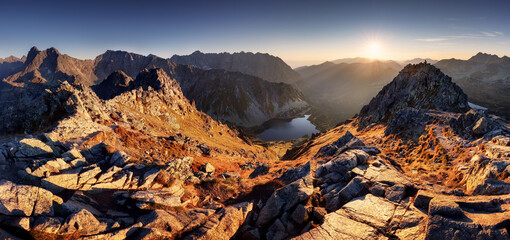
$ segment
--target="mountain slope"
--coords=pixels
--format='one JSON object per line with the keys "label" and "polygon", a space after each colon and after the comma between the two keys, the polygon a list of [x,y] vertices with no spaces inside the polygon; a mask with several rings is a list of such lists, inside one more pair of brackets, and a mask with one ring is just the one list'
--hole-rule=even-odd
{"label": "mountain slope", "polygon": [[231,53],[202,53],[197,51],[189,55],[184,56],[174,55],[170,60],[181,64],[190,65],[204,69],[224,69],[230,71],[239,72],[261,78],[267,81],[274,82],[294,83],[300,79],[299,75],[289,66],[279,58],[268,54],[244,52],[229,54]]}
{"label": "mountain slope", "polygon": [[500,58],[496,55],[492,55],[481,53],[478,54],[467,60],[448,59],[439,61],[435,65],[447,74],[452,77],[453,81],[459,85],[468,95],[470,101],[478,105],[489,108],[489,110],[500,113],[510,119],[510,58],[506,56]]}

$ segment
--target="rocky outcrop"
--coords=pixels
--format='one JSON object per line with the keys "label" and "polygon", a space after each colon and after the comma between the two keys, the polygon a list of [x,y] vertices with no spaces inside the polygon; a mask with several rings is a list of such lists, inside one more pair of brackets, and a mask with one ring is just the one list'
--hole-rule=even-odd
{"label": "rocky outcrop", "polygon": [[408,107],[418,109],[422,109],[426,110],[430,109],[458,113],[462,113],[469,110],[466,94],[456,85],[451,80],[451,78],[445,75],[438,69],[430,64],[421,63],[416,65],[407,65],[389,84],[385,86],[369,104],[363,107],[358,118],[360,128],[364,128],[373,123],[387,122],[399,111]]}

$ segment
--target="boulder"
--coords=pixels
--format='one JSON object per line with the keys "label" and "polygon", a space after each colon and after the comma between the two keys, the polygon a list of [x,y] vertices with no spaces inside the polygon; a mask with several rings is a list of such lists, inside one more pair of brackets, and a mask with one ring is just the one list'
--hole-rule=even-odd
{"label": "boulder", "polygon": [[358,197],[347,203],[339,210],[336,213],[343,215],[360,222],[369,222],[371,226],[375,226],[379,228],[384,228],[392,217],[395,211],[396,205],[382,198],[377,197],[370,194],[364,196]]}
{"label": "boulder", "polygon": [[[379,233],[377,229],[369,225],[354,220],[345,215],[335,212],[327,214],[324,220],[324,223],[319,226],[292,239],[297,240],[304,240],[317,239],[326,240],[349,239],[378,239]],[[340,211],[344,210],[337,210]]]}
{"label": "boulder", "polygon": [[266,235],[267,240],[268,239],[281,240],[285,239],[288,235],[286,231],[286,229],[282,222],[278,219],[268,228]]}
{"label": "boulder", "polygon": [[206,222],[201,226],[194,230],[188,235],[182,238],[187,240],[190,239],[204,240],[223,239],[231,239],[245,221],[248,214],[252,211],[253,207],[253,203],[245,203],[247,202],[233,205],[224,208],[220,210],[215,214]]}
{"label": "boulder", "polygon": [[62,224],[63,220],[62,218],[54,217],[42,216],[38,216],[40,217],[36,217],[32,224],[31,230],[42,232],[54,234],[57,233],[60,228]]}
{"label": "boulder", "polygon": [[279,180],[283,182],[285,184],[289,184],[310,174],[311,169],[310,166],[310,162],[307,162],[306,164],[291,168],[282,174],[278,179]]}
{"label": "boulder", "polygon": [[492,179],[487,179],[483,181],[480,185],[477,185],[472,194],[475,195],[497,195],[510,194],[510,184],[506,182],[496,179],[494,179],[490,178]]}
{"label": "boulder", "polygon": [[192,165],[194,160],[193,158],[188,156],[188,157],[181,158],[175,159],[167,163],[165,168],[167,172],[173,176],[173,177],[184,181],[185,180],[192,176],[193,176],[191,165]]}
{"label": "boulder", "polygon": [[47,177],[42,179],[41,184],[44,188],[49,190],[54,193],[59,193],[65,190],[75,190],[79,188],[78,183],[78,176],[82,168],[71,169],[58,173],[60,174],[51,175]]}
{"label": "boulder", "polygon": [[124,166],[131,158],[131,157],[124,152],[122,151],[116,151],[111,157],[109,162],[112,165],[120,167]]}
{"label": "boulder", "polygon": [[83,209],[85,209],[91,213],[96,216],[103,216],[103,213],[99,210],[97,209],[100,209],[100,205],[95,201],[89,197],[85,195],[82,191],[77,191],[71,196],[72,197],[62,204],[63,209],[68,215],[79,212]]}
{"label": "boulder", "polygon": [[433,215],[440,215],[444,217],[459,218],[465,217],[463,212],[457,203],[451,200],[449,200],[445,198],[434,198],[430,201],[429,205],[428,214],[432,216]]}
{"label": "boulder", "polygon": [[313,193],[313,186],[312,181],[310,173],[309,175],[301,179],[297,180],[292,183],[285,186],[275,191],[270,197],[260,212],[257,220],[255,225],[260,226],[265,225],[279,216],[285,211],[287,211],[295,206],[299,203],[309,198]]}
{"label": "boulder", "polygon": [[86,240],[101,240],[105,239],[112,240],[122,240],[127,239],[132,236],[135,232],[139,231],[142,227],[142,223],[137,223],[126,228],[111,232],[100,234],[89,236],[84,237],[81,239]]}
{"label": "boulder", "polygon": [[475,124],[472,129],[473,136],[474,135],[482,135],[486,133],[488,129],[488,121],[485,117],[481,117]]}
{"label": "boulder", "polygon": [[181,200],[179,196],[171,195],[171,193],[164,191],[152,190],[147,191],[138,191],[131,195],[130,198],[136,200],[138,208],[145,209],[150,204],[168,207],[176,207],[181,205]]}
{"label": "boulder", "polygon": [[259,163],[255,168],[251,174],[249,176],[250,180],[251,178],[255,178],[259,176],[268,174],[270,169],[270,165],[266,163]]}
{"label": "boulder", "polygon": [[202,171],[209,174],[213,174],[215,170],[214,166],[212,164],[208,163],[207,163],[203,165],[202,165],[200,169]]}
{"label": "boulder", "polygon": [[324,196],[325,205],[327,210],[331,212],[336,210],[344,204],[348,202],[352,199],[358,196],[365,191],[368,190],[368,184],[360,177],[355,177],[344,187],[338,192],[333,191]]}
{"label": "boulder", "polygon": [[391,201],[399,203],[405,196],[405,193],[406,189],[405,185],[399,184],[395,184],[387,189],[385,193],[385,198]]}
{"label": "boulder", "polygon": [[350,151],[348,151],[336,156],[328,162],[318,167],[318,168],[314,177],[319,178],[328,174],[334,172],[338,174],[342,177],[341,181],[347,181],[351,178],[348,174],[349,170],[350,171],[358,165],[358,158],[356,154]]}
{"label": "boulder", "polygon": [[33,171],[32,171],[31,175],[37,177],[47,177],[51,174],[53,173],[57,173],[62,170],[66,169],[70,167],[70,165],[65,162],[62,158],[57,158],[54,160],[50,160],[45,163]]}
{"label": "boulder", "polygon": [[291,216],[294,221],[299,224],[301,224],[308,220],[308,215],[307,210],[304,205],[300,204],[299,204],[294,211]]}
{"label": "boulder", "polygon": [[333,143],[321,147],[314,157],[316,158],[321,157],[328,157],[336,155],[338,155],[349,149],[364,147],[366,145],[361,140],[353,135],[348,130],[343,136]]}
{"label": "boulder", "polygon": [[76,159],[81,158],[83,157],[79,150],[78,150],[75,148],[72,149],[62,154],[63,159],[64,158],[68,158],[72,160]]}
{"label": "boulder", "polygon": [[54,154],[53,150],[50,146],[43,142],[37,139],[33,138],[25,138],[19,141],[19,147],[15,153],[15,156],[19,158],[25,158],[46,157],[50,157],[54,156]]}
{"label": "boulder", "polygon": [[106,230],[106,225],[101,223],[95,218],[93,214],[88,211],[84,209],[67,217],[65,222],[59,230],[59,234],[72,234],[78,231],[85,235],[90,235],[99,233]]}
{"label": "boulder", "polygon": [[420,191],[416,196],[414,203],[414,206],[420,209],[422,209],[426,211],[428,211],[430,202],[432,200],[433,196],[427,194]]}
{"label": "boulder", "polygon": [[55,196],[48,190],[33,186],[21,185],[16,184],[7,180],[0,180],[0,202],[2,206],[0,209],[0,214],[18,216],[28,216],[45,215],[52,216],[54,212],[53,205],[53,201],[62,202],[60,198]]}
{"label": "boulder", "polygon": [[219,177],[221,177],[225,179],[232,178],[241,178],[241,176],[239,172],[230,171],[226,171],[228,172],[225,172],[219,175]]}
{"label": "boulder", "polygon": [[143,174],[142,184],[138,187],[141,189],[149,189],[152,185],[154,181],[159,174],[161,170],[162,169],[155,168],[153,168],[145,172],[144,176]]}
{"label": "boulder", "polygon": [[510,236],[508,232],[505,228],[492,225],[484,225],[467,221],[456,221],[452,219],[446,218],[440,215],[433,215],[428,218],[425,240],[446,239],[492,239],[497,240],[510,239]]}

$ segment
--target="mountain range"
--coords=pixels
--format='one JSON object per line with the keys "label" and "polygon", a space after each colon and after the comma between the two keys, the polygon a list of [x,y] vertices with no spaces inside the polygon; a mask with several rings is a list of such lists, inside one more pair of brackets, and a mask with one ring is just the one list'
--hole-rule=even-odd
{"label": "mountain range", "polygon": [[[12,61],[13,67],[0,71],[0,74],[6,75],[4,82],[2,101],[10,101],[16,91],[11,89],[27,86],[40,91],[48,86],[57,86],[61,81],[89,86],[97,85],[114,72],[121,71],[131,78],[135,78],[138,73],[144,69],[161,68],[171,77],[179,82],[186,97],[193,101],[199,109],[211,115],[216,119],[235,124],[242,127],[250,127],[259,125],[273,118],[291,118],[302,115],[309,110],[309,106],[300,92],[292,85],[284,83],[274,83],[246,74],[215,69],[206,70],[187,65],[180,64],[152,55],[146,56],[120,51],[108,51],[92,60],[80,60],[61,53],[54,48],[41,51],[34,47],[29,52],[25,61],[19,60]],[[263,57],[274,58],[264,54]]]}
{"label": "mountain range", "polygon": [[239,72],[257,77],[267,81],[279,83],[280,82],[292,84],[300,80],[300,76],[280,58],[267,54],[258,53],[242,52],[230,54],[231,53],[203,53],[199,51],[196,51],[190,55],[178,56],[180,55],[175,55],[170,58],[171,61],[186,65],[192,65],[192,66],[207,70],[212,69],[222,69],[230,71]]}
{"label": "mountain range", "polygon": [[483,53],[479,53],[467,60],[449,59],[439,61],[435,65],[452,78],[468,95],[470,101],[478,105],[485,107],[494,112],[498,113],[510,119],[510,58],[506,56],[500,57],[493,55]]}

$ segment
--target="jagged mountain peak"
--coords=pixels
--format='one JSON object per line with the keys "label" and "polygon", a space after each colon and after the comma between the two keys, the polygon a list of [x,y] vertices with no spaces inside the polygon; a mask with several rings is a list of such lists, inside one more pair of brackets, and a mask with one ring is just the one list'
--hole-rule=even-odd
{"label": "jagged mountain peak", "polygon": [[33,46],[29,51],[27,55],[27,61],[26,59],[25,64],[27,64],[31,62],[32,62],[35,57],[36,56],[40,53],[39,49],[35,46]]}
{"label": "jagged mountain peak", "polygon": [[173,79],[169,77],[163,69],[159,68],[152,69],[145,69],[141,71],[133,82],[132,87],[136,88],[141,87],[144,89],[151,87],[156,90],[159,90],[166,87],[179,87],[178,83]]}
{"label": "jagged mountain peak", "polygon": [[488,63],[493,61],[497,61],[501,59],[496,55],[479,52],[475,56],[471,57],[468,61],[480,63]]}
{"label": "jagged mountain peak", "polygon": [[469,110],[467,96],[460,87],[453,83],[450,77],[441,72],[441,70],[432,65],[424,63],[418,64],[409,64],[387,85],[380,91],[376,97],[372,99],[368,105],[364,106],[359,115],[360,128],[363,128],[372,123],[386,122],[396,113],[404,108],[427,109],[432,109],[451,112],[465,112]]}

